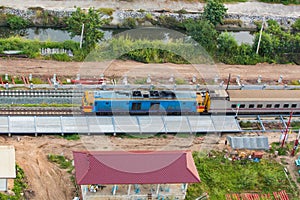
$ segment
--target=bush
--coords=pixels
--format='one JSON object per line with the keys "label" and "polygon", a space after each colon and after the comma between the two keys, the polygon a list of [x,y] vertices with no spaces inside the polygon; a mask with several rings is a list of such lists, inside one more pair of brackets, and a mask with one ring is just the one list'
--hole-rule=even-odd
{"label": "bush", "polygon": [[71,59],[67,54],[63,53],[64,54],[52,54],[51,57],[53,60],[62,61],[66,61],[64,62],[71,61]]}
{"label": "bush", "polygon": [[132,29],[136,27],[136,20],[134,18],[130,17],[129,17],[127,18],[126,18],[122,24],[122,25],[124,28],[128,28]]}
{"label": "bush", "polygon": [[300,31],[300,18],[299,18],[294,22],[296,23],[292,24],[292,28],[298,31]]}
{"label": "bush", "polygon": [[8,15],[7,18],[7,25],[12,29],[22,29],[28,27],[29,23],[29,21],[22,18],[18,16],[12,15]]}

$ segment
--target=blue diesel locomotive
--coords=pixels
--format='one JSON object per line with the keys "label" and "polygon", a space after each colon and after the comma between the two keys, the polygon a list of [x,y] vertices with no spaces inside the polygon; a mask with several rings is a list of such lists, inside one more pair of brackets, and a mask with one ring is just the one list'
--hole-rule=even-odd
{"label": "blue diesel locomotive", "polygon": [[151,91],[142,91],[136,90],[134,91],[85,91],[84,96],[82,100],[82,108],[84,113],[95,113],[100,115],[121,114],[127,114],[125,113],[134,114],[180,114],[184,113],[187,114],[204,113],[208,111],[210,106],[210,98],[208,92],[182,91],[165,91],[167,90],[159,91],[155,90]]}

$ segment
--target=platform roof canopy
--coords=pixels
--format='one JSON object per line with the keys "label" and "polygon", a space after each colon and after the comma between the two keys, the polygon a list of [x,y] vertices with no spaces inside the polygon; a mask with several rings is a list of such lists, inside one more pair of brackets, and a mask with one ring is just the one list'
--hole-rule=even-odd
{"label": "platform roof canopy", "polygon": [[191,183],[200,182],[200,180],[192,155],[190,151],[157,151],[153,152],[147,151],[136,151],[132,152],[118,151],[106,151],[102,152],[73,152],[74,157],[76,180],[79,185],[98,184],[156,184],[169,183],[167,184],[176,183]]}
{"label": "platform roof canopy", "polygon": [[16,178],[15,159],[15,150],[13,146],[0,146],[0,179],[11,178]]}

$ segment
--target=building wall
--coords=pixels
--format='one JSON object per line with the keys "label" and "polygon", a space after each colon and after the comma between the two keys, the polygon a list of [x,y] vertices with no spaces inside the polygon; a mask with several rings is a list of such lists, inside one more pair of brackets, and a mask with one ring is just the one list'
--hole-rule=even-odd
{"label": "building wall", "polygon": [[0,191],[7,191],[7,179],[0,179]]}

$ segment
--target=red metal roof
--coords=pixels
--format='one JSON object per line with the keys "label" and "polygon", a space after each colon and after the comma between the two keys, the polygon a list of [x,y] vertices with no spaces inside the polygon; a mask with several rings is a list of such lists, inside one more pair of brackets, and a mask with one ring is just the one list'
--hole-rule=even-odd
{"label": "red metal roof", "polygon": [[76,180],[79,185],[98,184],[147,184],[170,183],[190,183],[201,182],[190,151],[156,151],[152,152],[148,151],[137,151],[131,152],[113,151],[115,152],[107,151],[101,152],[73,152],[74,157]]}

